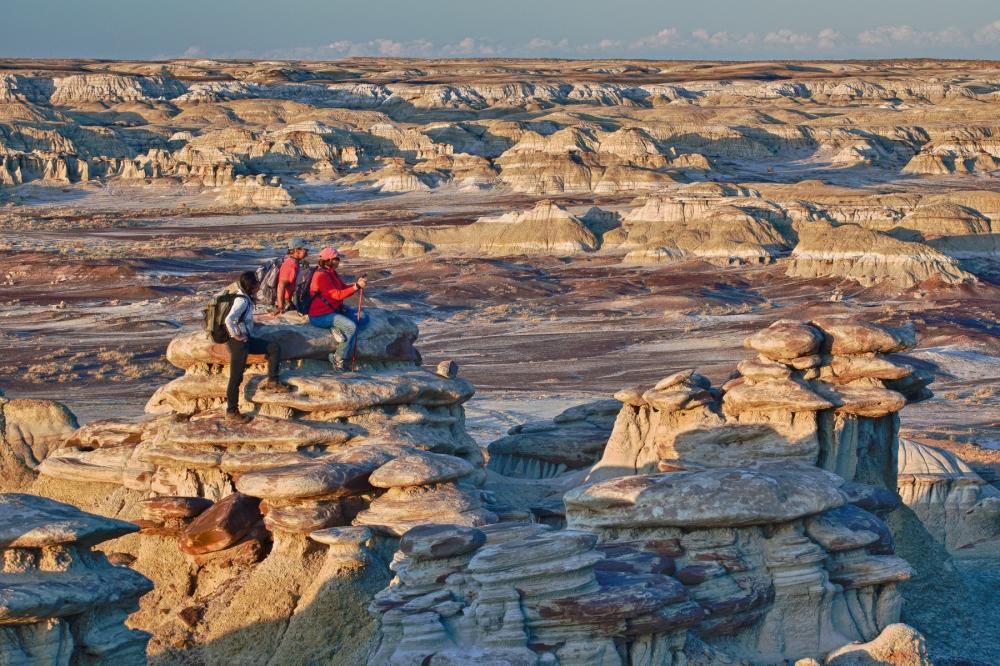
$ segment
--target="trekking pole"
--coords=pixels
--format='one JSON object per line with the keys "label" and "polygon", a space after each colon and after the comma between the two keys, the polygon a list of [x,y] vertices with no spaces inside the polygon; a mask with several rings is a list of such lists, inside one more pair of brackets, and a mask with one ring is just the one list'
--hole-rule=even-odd
{"label": "trekking pole", "polygon": [[356,369],[356,358],[357,354],[358,340],[360,333],[362,309],[363,297],[363,289],[359,288],[358,292],[359,298],[357,314],[357,329],[354,337],[352,355],[352,365],[351,370],[353,373]]}

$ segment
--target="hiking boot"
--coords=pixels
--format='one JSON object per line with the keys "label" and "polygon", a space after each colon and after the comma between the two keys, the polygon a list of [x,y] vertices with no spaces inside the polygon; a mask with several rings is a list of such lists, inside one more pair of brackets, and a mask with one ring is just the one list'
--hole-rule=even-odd
{"label": "hiking boot", "polygon": [[347,339],[346,335],[342,331],[338,329],[333,329],[331,334],[335,345],[339,345],[345,343]]}
{"label": "hiking boot", "polygon": [[346,368],[345,360],[338,357],[334,354],[329,354],[328,359],[332,367],[336,370],[340,372],[344,372]]}
{"label": "hiking boot", "polygon": [[244,424],[249,423],[252,419],[251,415],[243,414],[237,411],[226,411],[226,421],[235,424]]}
{"label": "hiking boot", "polygon": [[259,385],[260,389],[266,392],[281,393],[289,393],[293,391],[293,387],[288,383],[277,380],[267,379]]}

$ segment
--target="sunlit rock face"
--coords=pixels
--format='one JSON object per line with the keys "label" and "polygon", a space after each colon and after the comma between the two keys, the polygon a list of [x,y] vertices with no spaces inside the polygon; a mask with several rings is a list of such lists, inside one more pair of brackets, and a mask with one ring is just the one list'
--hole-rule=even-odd
{"label": "sunlit rock face", "polygon": [[[169,61],[161,63],[0,62],[0,187],[16,188],[26,183],[93,189],[110,182],[135,187],[176,187],[200,206],[217,211],[284,210],[341,198],[502,196],[513,202],[506,215],[488,215],[471,227],[382,227],[358,246],[367,257],[398,258],[435,252],[501,255],[607,252],[635,265],[699,259],[726,267],[786,261],[790,277],[837,277],[899,289],[971,283],[997,262],[999,210],[988,183],[1000,167],[995,117],[997,69],[990,63],[911,62],[776,64],[651,62],[584,66],[548,61],[416,61],[404,69],[376,59],[349,63]],[[539,196],[613,205],[621,224],[601,229],[572,220],[580,211],[552,214],[531,207]]]}

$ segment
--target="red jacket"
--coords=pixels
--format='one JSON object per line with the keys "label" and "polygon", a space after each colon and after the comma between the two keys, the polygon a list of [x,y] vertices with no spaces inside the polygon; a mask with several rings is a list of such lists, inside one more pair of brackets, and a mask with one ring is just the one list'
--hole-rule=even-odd
{"label": "red jacket", "polygon": [[[310,286],[310,292],[314,297],[310,305],[308,315],[313,317],[320,316],[334,312],[339,308],[343,301],[358,291],[358,286],[345,284],[333,269],[319,268],[313,274]],[[330,303],[324,302],[324,298]]]}

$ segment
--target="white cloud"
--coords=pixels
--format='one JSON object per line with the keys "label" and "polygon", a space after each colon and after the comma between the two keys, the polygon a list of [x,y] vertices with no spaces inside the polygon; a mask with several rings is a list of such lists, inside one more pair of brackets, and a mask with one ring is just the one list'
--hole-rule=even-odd
{"label": "white cloud", "polygon": [[900,25],[896,26],[883,26],[860,32],[857,37],[857,42],[861,45],[867,47],[890,46],[929,46],[952,46],[961,45],[965,40],[965,34],[959,28],[951,27],[936,31],[920,31],[908,25]]}
{"label": "white cloud", "polygon": [[787,46],[795,48],[800,48],[808,46],[812,44],[814,40],[812,36],[803,33],[799,33],[786,29],[782,29],[765,34],[763,41],[766,44],[776,46]]}
{"label": "white cloud", "polygon": [[683,42],[678,29],[672,27],[663,29],[655,34],[642,37],[634,41],[630,46],[635,49],[641,49],[660,48],[670,46],[680,46]]}
{"label": "white cloud", "polygon": [[995,44],[1000,43],[1000,20],[996,20],[982,27],[975,31],[974,38],[977,43],[986,44]]}
{"label": "white cloud", "polygon": [[820,31],[817,36],[817,45],[823,49],[829,49],[836,48],[840,43],[842,36],[838,31],[830,28],[827,28]]}

